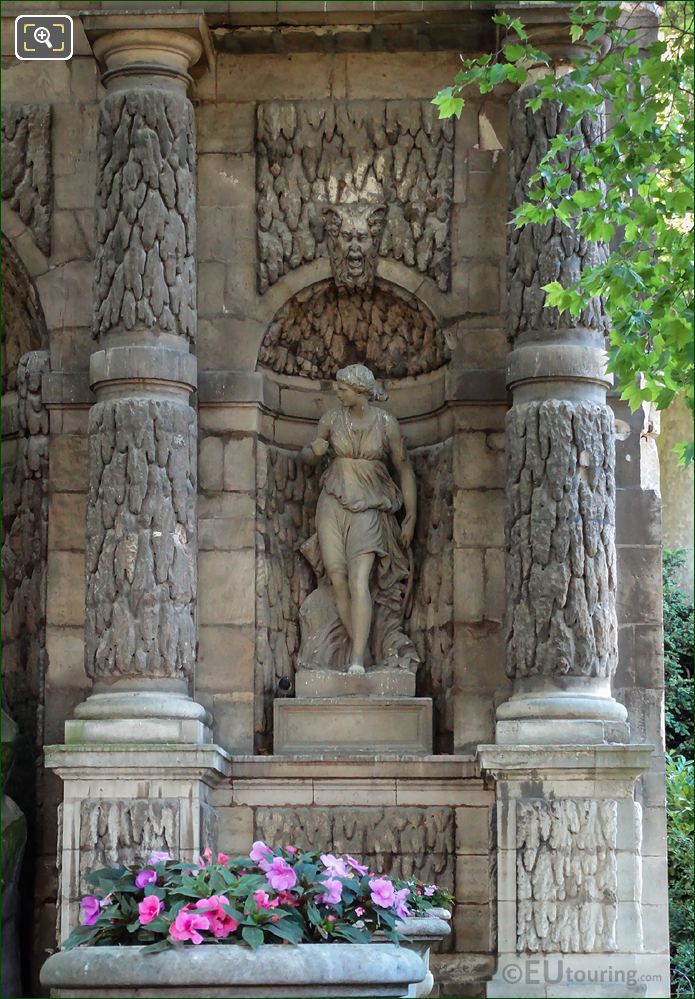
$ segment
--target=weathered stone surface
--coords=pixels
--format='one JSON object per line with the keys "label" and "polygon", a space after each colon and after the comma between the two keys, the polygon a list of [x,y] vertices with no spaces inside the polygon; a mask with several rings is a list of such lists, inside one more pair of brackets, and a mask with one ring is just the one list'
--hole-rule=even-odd
{"label": "weathered stone surface", "polygon": [[89,440],[90,482],[87,510],[87,591],[86,668],[89,676],[123,676],[174,677],[191,675],[195,651],[196,547],[196,418],[192,408],[169,401],[134,398],[97,403],[91,410]]}
{"label": "weathered stone surface", "polygon": [[45,321],[38,294],[21,260],[8,239],[2,235],[2,292],[3,314],[2,357],[2,389],[3,393],[17,388],[17,372],[20,359],[26,353],[49,346]]}
{"label": "weathered stone surface", "polygon": [[609,952],[616,949],[617,863],[616,857],[617,805],[616,800],[561,799],[517,802],[517,951],[568,953]]}
{"label": "weathered stone surface", "polygon": [[[541,289],[549,282],[558,280],[566,288],[578,280],[583,270],[605,260],[607,251],[605,245],[590,242],[557,220],[542,224],[527,224],[520,229],[510,225],[508,243],[508,332],[512,339],[524,332],[543,328],[562,329],[576,324],[607,332],[607,323],[601,298],[592,298],[577,320],[555,309],[544,309],[545,292]],[[579,139],[584,149],[589,149],[603,132],[605,119],[602,107],[585,116],[573,131],[569,126],[569,113],[560,100],[547,101],[535,112],[526,107],[526,102],[538,94],[538,87],[531,86],[518,91],[509,101],[510,211],[514,211],[527,199],[529,180],[548,151],[553,138],[562,135]],[[558,155],[558,160],[567,170],[572,181],[564,194],[568,197],[582,188],[582,175],[576,164],[578,150],[574,148]]]}
{"label": "weathered stone surface", "polygon": [[98,144],[97,238],[95,266],[94,336],[146,326],[194,340],[196,331],[195,229],[195,141],[193,109],[183,94],[150,88],[110,93],[101,104]]}
{"label": "weathered stone surface", "polygon": [[453,483],[452,473],[453,443],[451,439],[439,445],[411,451],[410,456],[418,489],[418,518],[413,544],[414,577],[412,607],[406,628],[415,645],[423,665],[418,677],[418,694],[433,697],[435,751],[450,752],[453,735],[453,697],[454,675],[453,636],[453,514],[452,505]]}
{"label": "weathered stone surface", "polygon": [[615,528],[614,429],[612,412],[607,407],[589,402],[549,400],[514,406],[507,416],[507,561],[506,594],[508,612],[507,671],[510,676],[560,675],[612,677],[617,663],[617,629],[615,605]]}
{"label": "weathered stone surface", "polygon": [[453,191],[453,122],[439,120],[435,107],[424,101],[378,101],[359,102],[333,101],[274,101],[258,105],[257,156],[258,287],[262,293],[285,273],[326,253],[322,212],[328,204],[357,202],[387,202],[389,209],[380,254],[392,257],[432,277],[444,291],[450,282],[450,208]]}
{"label": "weathered stone surface", "polygon": [[440,368],[450,356],[441,330],[429,309],[414,296],[386,282],[378,281],[373,292],[356,290],[347,295],[339,292],[333,281],[326,281],[310,286],[291,298],[277,313],[266,332],[259,354],[259,364],[280,373],[322,379],[332,378],[345,365],[358,362],[367,364],[377,377],[394,378],[417,375]]}
{"label": "weathered stone surface", "polygon": [[446,807],[386,807],[333,807],[257,808],[255,814],[255,838],[271,843],[291,843],[302,849],[314,849],[326,852],[346,853],[362,858],[373,870],[405,878],[416,877],[427,882],[434,882],[453,891],[455,868],[454,835],[454,809]]}
{"label": "weathered stone surface", "polygon": [[80,806],[80,856],[81,890],[88,891],[88,886],[82,880],[84,875],[92,871],[122,863],[127,864],[146,863],[153,850],[166,851],[175,857],[179,844],[179,802],[175,799],[132,798],[125,800],[111,799],[83,800]]}
{"label": "weathered stone surface", "polygon": [[53,176],[51,160],[51,104],[2,104],[2,130],[3,144],[2,167],[2,196],[18,214],[24,224],[31,230],[35,243],[46,256],[51,252],[51,223],[53,192]]}

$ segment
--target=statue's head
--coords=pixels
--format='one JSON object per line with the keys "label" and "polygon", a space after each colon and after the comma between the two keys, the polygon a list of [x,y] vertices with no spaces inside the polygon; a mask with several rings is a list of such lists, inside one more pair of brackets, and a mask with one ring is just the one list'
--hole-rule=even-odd
{"label": "statue's head", "polygon": [[378,253],[388,208],[383,204],[350,203],[342,205],[330,205],[325,209],[324,214],[327,244],[334,280],[339,289],[349,289],[370,290],[373,285]]}
{"label": "statue's head", "polygon": [[388,398],[388,394],[380,387],[370,369],[364,365],[357,363],[346,366],[338,371],[336,377],[336,385],[345,385],[371,400],[384,401]]}

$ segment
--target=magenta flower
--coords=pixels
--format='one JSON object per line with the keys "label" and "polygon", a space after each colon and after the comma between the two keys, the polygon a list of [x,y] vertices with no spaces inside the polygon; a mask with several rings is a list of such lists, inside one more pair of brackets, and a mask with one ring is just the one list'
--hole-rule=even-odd
{"label": "magenta flower", "polygon": [[267,861],[267,857],[272,857],[273,852],[271,848],[266,845],[263,841],[256,841],[252,844],[252,848],[249,855],[251,860],[258,864],[259,864],[263,861]]}
{"label": "magenta flower", "polygon": [[92,925],[97,921],[100,911],[100,900],[93,896],[87,896],[82,899],[81,904],[83,915],[83,925]]}
{"label": "magenta flower", "polygon": [[343,877],[347,878],[351,876],[343,858],[339,858],[332,854],[321,854],[321,860],[328,872],[338,877]]}
{"label": "magenta flower", "polygon": [[396,892],[394,898],[394,907],[397,915],[400,919],[404,919],[408,917],[411,912],[406,904],[406,900],[409,894],[409,888],[406,887]]}
{"label": "magenta flower", "polygon": [[238,922],[225,912],[222,906],[229,904],[227,897],[223,895],[214,895],[207,899],[200,899],[195,904],[195,908],[204,910],[210,925],[209,927],[214,936],[218,938],[223,938],[228,936],[238,928]]}
{"label": "magenta flower", "polygon": [[281,857],[275,857],[272,862],[266,869],[266,877],[271,887],[276,891],[283,891],[291,889],[297,884],[297,876],[293,868]]}
{"label": "magenta flower", "polygon": [[207,917],[189,909],[187,907],[179,911],[169,930],[169,934],[174,941],[183,941],[190,940],[195,944],[202,944],[203,938],[197,930],[210,930],[210,922]]}
{"label": "magenta flower", "polygon": [[395,893],[393,885],[389,879],[385,877],[370,879],[369,886],[371,890],[371,899],[374,905],[384,908],[390,908],[394,905],[395,899]]}
{"label": "magenta flower", "polygon": [[138,904],[139,918],[141,925],[146,925],[156,918],[164,908],[163,902],[155,896],[151,895],[144,899]]}
{"label": "magenta flower", "polygon": [[289,844],[288,843],[285,847],[286,851],[293,855],[298,852],[298,848],[293,845]]}
{"label": "magenta flower", "polygon": [[259,890],[253,893],[253,898],[260,909],[269,909],[277,907],[281,900],[278,898],[271,900],[269,895],[264,890]]}
{"label": "magenta flower", "polygon": [[135,878],[135,883],[138,888],[145,888],[148,884],[155,883],[157,879],[157,875],[155,871],[147,869],[144,869],[137,874]]}
{"label": "magenta flower", "polygon": [[357,873],[361,877],[366,874],[368,869],[366,865],[362,865],[354,858],[349,855],[346,858],[348,866]]}
{"label": "magenta flower", "polygon": [[424,890],[424,894],[426,897],[430,897],[434,895],[437,890],[437,886],[433,884],[425,887]]}
{"label": "magenta flower", "polygon": [[152,851],[149,858],[147,862],[149,864],[155,864],[161,862],[165,862],[171,860],[171,856],[168,852],[162,851]]}
{"label": "magenta flower", "polygon": [[359,906],[355,908],[355,914],[359,917],[360,917],[364,914],[366,910],[363,907]]}
{"label": "magenta flower", "polygon": [[229,855],[221,852],[217,854],[217,864],[225,864],[230,860]]}
{"label": "magenta flower", "polygon": [[343,886],[340,880],[331,877],[321,880],[327,890],[316,898],[318,901],[324,904],[331,905],[335,905],[341,901]]}

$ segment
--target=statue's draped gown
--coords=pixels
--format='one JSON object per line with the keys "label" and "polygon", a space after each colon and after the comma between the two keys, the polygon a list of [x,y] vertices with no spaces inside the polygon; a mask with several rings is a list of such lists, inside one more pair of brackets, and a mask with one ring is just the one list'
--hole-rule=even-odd
{"label": "statue's draped gown", "polygon": [[395,418],[379,408],[370,409],[370,420],[365,427],[354,427],[347,408],[340,407],[330,412],[328,434],[330,463],[322,476],[316,515],[317,532],[301,548],[316,573],[321,585],[305,601],[301,608],[302,638],[298,666],[306,668],[343,669],[349,662],[350,640],[338,615],[330,585],[325,577],[325,567],[346,573],[349,562],[360,555],[375,553],[375,563],[370,585],[373,601],[373,612],[369,646],[371,667],[415,670],[419,662],[414,646],[403,630],[403,619],[410,572],[409,556],[400,539],[400,529],[395,515],[403,505],[402,493],[391,476],[386,465],[394,437],[404,457],[405,450]]}

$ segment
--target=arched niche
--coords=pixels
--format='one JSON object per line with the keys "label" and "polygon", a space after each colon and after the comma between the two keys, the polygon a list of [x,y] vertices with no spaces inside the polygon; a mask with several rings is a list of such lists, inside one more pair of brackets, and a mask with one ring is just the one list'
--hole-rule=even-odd
{"label": "arched niche", "polygon": [[390,394],[385,406],[401,423],[418,484],[418,518],[413,550],[415,568],[412,607],[406,626],[424,662],[417,676],[417,694],[434,698],[436,752],[451,752],[453,745],[453,458],[452,417],[445,401],[449,351],[440,321],[429,306],[411,290],[378,276],[372,292],[340,294],[328,276],[300,289],[279,305],[268,324],[259,349],[257,371],[263,375],[267,431],[258,446],[257,508],[256,687],[256,749],[267,752],[272,746],[272,708],[274,697],[292,695],[295,664],[300,640],[298,607],[315,586],[314,574],[298,548],[313,532],[321,469],[303,464],[297,452],[313,436],[319,415],[335,404],[332,379],[339,368],[354,362],[369,365]]}

